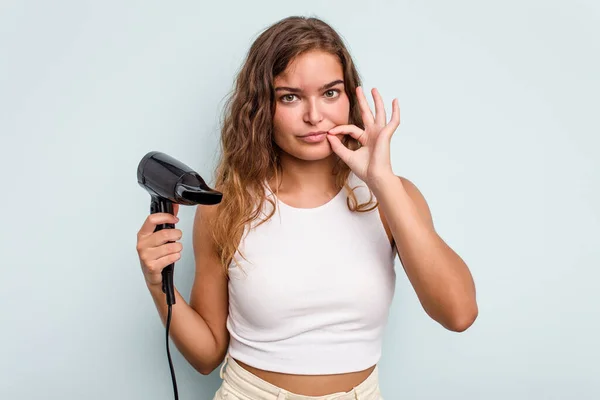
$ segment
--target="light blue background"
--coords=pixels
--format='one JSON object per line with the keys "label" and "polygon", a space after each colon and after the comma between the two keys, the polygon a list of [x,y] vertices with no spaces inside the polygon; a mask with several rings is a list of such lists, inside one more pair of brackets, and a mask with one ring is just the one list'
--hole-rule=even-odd
{"label": "light blue background", "polygon": [[[165,349],[164,330],[142,278],[135,249],[136,233],[149,212],[149,195],[136,184],[136,165],[147,151],[160,150],[179,158],[212,182],[221,107],[250,43],[263,28],[288,15],[316,15],[331,23],[345,37],[367,88],[379,87],[389,111],[393,97],[400,99],[402,123],[392,142],[393,171],[414,181],[428,199],[439,234],[468,262],[476,281],[481,315],[465,334],[450,333],[426,316],[404,274],[400,273],[381,363],[381,381],[385,399],[600,399],[600,294],[599,132],[600,4],[596,1],[392,1],[264,2],[3,0],[0,6],[0,114],[2,190],[0,399],[172,399],[173,395]],[[181,400],[210,399],[219,384],[218,371],[206,377],[194,371],[171,345]],[[191,235],[193,207],[185,207],[180,212],[184,251],[175,273],[176,286],[188,298],[193,274]]]}

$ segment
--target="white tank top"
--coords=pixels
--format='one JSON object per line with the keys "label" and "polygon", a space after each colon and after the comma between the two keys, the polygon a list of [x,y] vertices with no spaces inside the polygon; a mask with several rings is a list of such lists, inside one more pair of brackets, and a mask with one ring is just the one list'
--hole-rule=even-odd
{"label": "white tank top", "polygon": [[[317,208],[304,209],[292,207],[278,200],[271,191],[267,194],[276,201],[277,209],[271,219],[259,226],[247,229],[239,248],[249,261],[236,254],[237,267],[232,263],[229,269],[229,312],[227,327],[230,334],[229,354],[234,358],[260,369],[293,374],[327,374],[344,373],[363,370],[377,363],[381,354],[382,338],[395,288],[396,277],[394,267],[396,248],[392,247],[381,221],[378,208],[366,213],[350,211],[346,203],[347,193],[343,188],[331,201]],[[349,178],[350,187],[361,186],[354,191],[360,203],[369,202],[369,187],[351,172]],[[268,216],[271,205],[267,202],[263,211]]]}

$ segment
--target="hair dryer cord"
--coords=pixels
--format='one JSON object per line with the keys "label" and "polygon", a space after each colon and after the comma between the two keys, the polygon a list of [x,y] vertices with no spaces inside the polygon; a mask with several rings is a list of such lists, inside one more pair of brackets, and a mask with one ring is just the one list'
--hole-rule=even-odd
{"label": "hair dryer cord", "polygon": [[175,374],[173,364],[171,358],[169,346],[169,333],[172,314],[172,306],[170,303],[168,306],[168,311],[166,323],[166,347],[170,370],[173,384],[174,396],[175,400],[178,400],[178,393]]}

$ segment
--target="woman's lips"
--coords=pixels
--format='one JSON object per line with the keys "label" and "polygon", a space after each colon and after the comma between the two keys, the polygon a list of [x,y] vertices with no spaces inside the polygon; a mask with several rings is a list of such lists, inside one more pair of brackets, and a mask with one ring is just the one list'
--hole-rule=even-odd
{"label": "woman's lips", "polygon": [[305,142],[310,143],[318,143],[324,141],[326,138],[327,132],[311,132],[311,133],[299,137],[299,139]]}

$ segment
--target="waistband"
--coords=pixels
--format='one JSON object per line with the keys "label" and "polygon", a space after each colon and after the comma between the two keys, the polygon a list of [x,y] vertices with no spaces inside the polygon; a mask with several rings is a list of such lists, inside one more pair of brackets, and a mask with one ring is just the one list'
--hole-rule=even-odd
{"label": "waistband", "polygon": [[253,399],[262,400],[377,400],[381,398],[380,394],[378,374],[379,370],[377,365],[372,372],[365,380],[348,392],[341,392],[320,396],[307,396],[289,392],[270,383],[265,381],[242,367],[228,354],[227,354],[220,370],[220,376],[224,383],[229,389]]}

